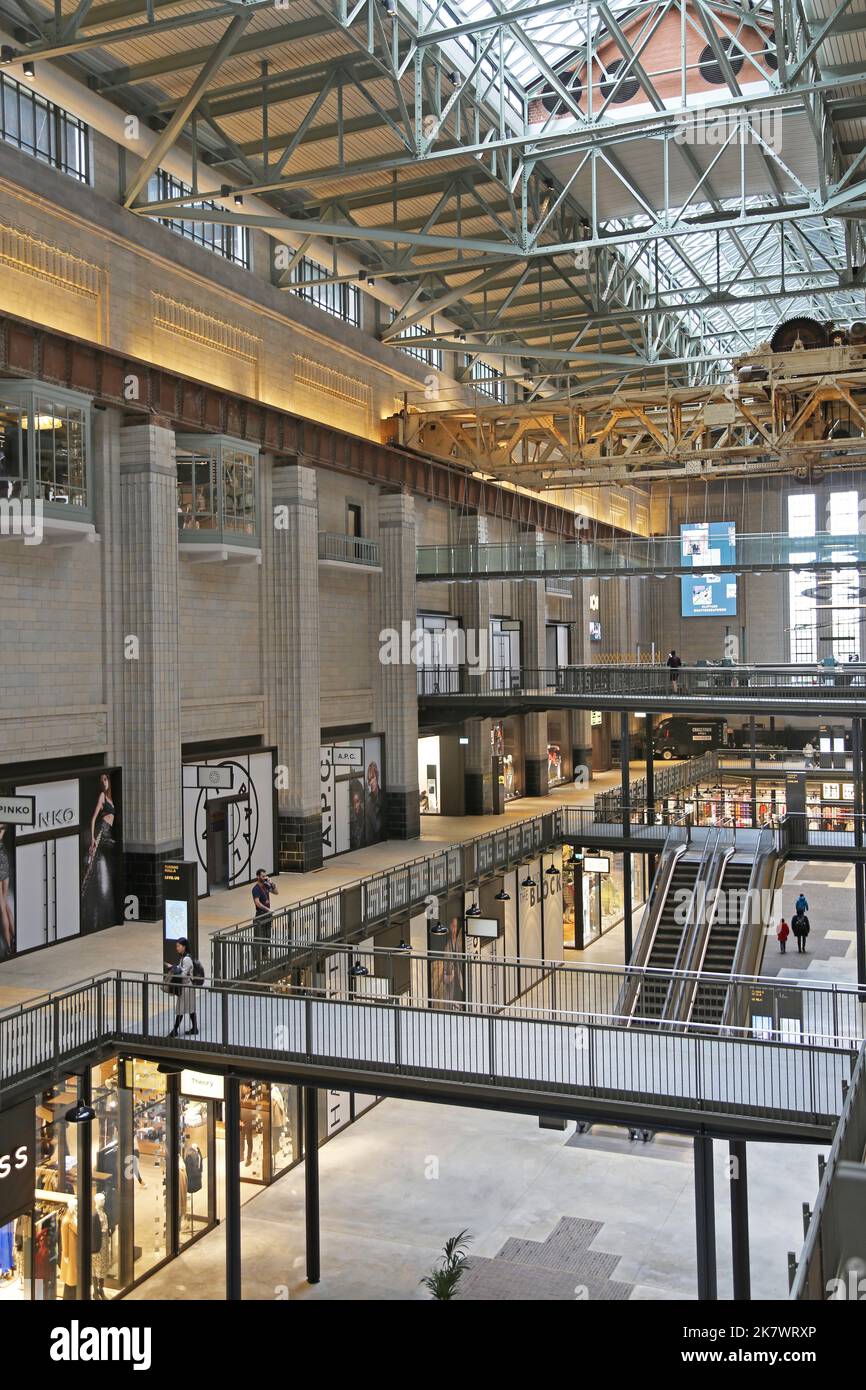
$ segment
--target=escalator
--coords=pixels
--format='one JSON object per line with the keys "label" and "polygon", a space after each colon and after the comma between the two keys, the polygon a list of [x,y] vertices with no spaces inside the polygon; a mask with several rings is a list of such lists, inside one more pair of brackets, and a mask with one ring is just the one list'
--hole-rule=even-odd
{"label": "escalator", "polygon": [[[674,866],[668,889],[660,908],[645,965],[648,970],[672,971],[680,953],[684,935],[691,921],[690,906],[693,900],[700,864],[698,859],[681,857]],[[671,981],[665,976],[647,975],[641,982],[632,1015],[636,1019],[662,1019]]]}
{"label": "escalator", "polygon": [[[714,905],[701,970],[712,975],[731,976],[741,931],[748,918],[748,895],[753,869],[753,861],[735,858],[728,859],[724,870],[720,896]],[[722,1021],[728,989],[726,980],[701,980],[695,988],[691,1009],[690,1020],[693,1024],[719,1025]]]}

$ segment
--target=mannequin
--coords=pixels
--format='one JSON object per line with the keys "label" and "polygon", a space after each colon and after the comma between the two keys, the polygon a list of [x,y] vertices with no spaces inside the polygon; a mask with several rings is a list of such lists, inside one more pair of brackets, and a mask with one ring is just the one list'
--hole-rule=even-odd
{"label": "mannequin", "polygon": [[93,1198],[94,1208],[92,1220],[92,1255],[93,1297],[98,1300],[105,1300],[104,1282],[110,1271],[111,1249],[111,1238],[104,1194],[98,1191]]}
{"label": "mannequin", "polygon": [[61,1281],[64,1285],[64,1299],[73,1300],[77,1298],[78,1271],[78,1208],[76,1199],[71,1199],[61,1223],[61,1250],[60,1273]]}

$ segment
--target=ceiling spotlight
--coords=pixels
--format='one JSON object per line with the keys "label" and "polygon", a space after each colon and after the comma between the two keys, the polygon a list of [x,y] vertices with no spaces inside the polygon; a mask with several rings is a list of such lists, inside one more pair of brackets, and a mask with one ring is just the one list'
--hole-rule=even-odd
{"label": "ceiling spotlight", "polygon": [[447,934],[447,927],[439,920],[434,920],[430,922],[429,931],[430,935],[440,936],[441,935]]}
{"label": "ceiling spotlight", "polygon": [[368,976],[369,972],[367,968],[363,965],[361,961],[357,959],[354,963],[349,973],[354,977],[363,977]]}
{"label": "ceiling spotlight", "polygon": [[375,281],[371,276],[368,281],[368,283],[371,287],[375,285]]}
{"label": "ceiling spotlight", "polygon": [[452,70],[447,73],[448,80],[450,81],[452,85],[456,86],[459,80],[458,73]]}
{"label": "ceiling spotlight", "polygon": [[35,65],[32,61],[28,61],[23,64],[23,73],[24,77],[31,80],[35,79]]}
{"label": "ceiling spotlight", "polygon": [[86,1123],[94,1119],[96,1114],[95,1110],[90,1106],[79,1100],[65,1115],[65,1119],[67,1123],[76,1124]]}
{"label": "ceiling spotlight", "polygon": [[510,901],[510,896],[503,887],[495,896],[495,901],[499,901],[503,902]]}
{"label": "ceiling spotlight", "polygon": [[13,61],[16,55],[16,50],[10,45],[4,44],[0,46],[0,62],[5,63]]}
{"label": "ceiling spotlight", "polygon": [[360,270],[358,273],[358,277],[359,281],[363,283],[367,280],[367,272],[364,270]]}
{"label": "ceiling spotlight", "polygon": [[221,198],[228,198],[231,194],[232,191],[230,185],[226,184],[220,185],[219,196]]}
{"label": "ceiling spotlight", "polygon": [[388,17],[395,18],[397,15],[397,8],[395,0],[382,0],[383,7]]}
{"label": "ceiling spotlight", "polygon": [[534,888],[536,885],[534,880],[531,875],[531,874],[527,869],[527,874],[524,880],[521,881],[521,887],[528,889]]}
{"label": "ceiling spotlight", "polygon": [[242,194],[234,194],[234,204],[238,206],[242,205],[244,200]]}

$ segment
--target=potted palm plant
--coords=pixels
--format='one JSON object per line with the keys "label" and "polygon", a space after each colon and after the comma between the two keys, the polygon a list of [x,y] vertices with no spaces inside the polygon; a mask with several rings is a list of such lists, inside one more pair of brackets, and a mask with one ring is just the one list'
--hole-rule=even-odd
{"label": "potted palm plant", "polygon": [[468,1258],[467,1248],[471,1237],[465,1228],[446,1242],[440,1263],[419,1282],[429,1291],[432,1298],[438,1300],[450,1300],[455,1299],[460,1281],[465,1271]]}

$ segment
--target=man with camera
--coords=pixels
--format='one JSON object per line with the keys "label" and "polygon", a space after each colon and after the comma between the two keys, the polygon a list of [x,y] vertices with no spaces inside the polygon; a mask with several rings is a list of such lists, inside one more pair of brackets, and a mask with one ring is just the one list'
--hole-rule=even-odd
{"label": "man with camera", "polygon": [[[271,936],[272,917],[270,897],[279,893],[272,881],[268,878],[264,869],[260,868],[256,870],[256,876],[252,891],[255,911],[254,922],[254,936],[257,941],[270,942]],[[267,945],[263,945],[261,949],[263,962],[268,958],[269,950]]]}

